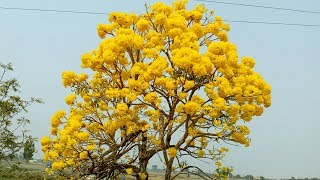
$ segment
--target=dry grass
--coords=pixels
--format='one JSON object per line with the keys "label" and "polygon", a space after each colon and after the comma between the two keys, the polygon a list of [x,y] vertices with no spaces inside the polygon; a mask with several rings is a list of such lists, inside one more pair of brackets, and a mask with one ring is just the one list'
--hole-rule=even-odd
{"label": "dry grass", "polygon": [[[150,172],[149,175],[149,179],[152,180],[163,180],[164,178],[164,173],[162,172]],[[190,177],[187,177],[189,176],[182,174],[184,175],[180,175],[176,178],[174,179],[181,180],[183,179],[188,180],[193,180],[202,179],[194,175],[190,175]],[[135,178],[127,176],[124,178],[127,180],[135,180]]]}
{"label": "dry grass", "polygon": [[43,171],[44,171],[46,167],[45,164],[29,163],[24,163],[20,164],[20,167],[24,169],[30,170]]}
{"label": "dry grass", "polygon": [[[37,163],[29,163],[21,162],[20,167],[27,170],[43,172],[45,170],[46,166],[44,163],[39,164]],[[149,179],[152,180],[163,180],[164,178],[164,172],[151,172],[153,171],[149,172]],[[185,180],[193,180],[202,179],[194,175],[189,174],[191,175],[188,177],[187,175],[183,174],[184,175],[180,175],[176,178],[174,179],[180,180],[184,179]],[[125,176],[125,180],[135,180],[135,178],[131,176],[127,175]],[[1,176],[0,178],[1,180]]]}

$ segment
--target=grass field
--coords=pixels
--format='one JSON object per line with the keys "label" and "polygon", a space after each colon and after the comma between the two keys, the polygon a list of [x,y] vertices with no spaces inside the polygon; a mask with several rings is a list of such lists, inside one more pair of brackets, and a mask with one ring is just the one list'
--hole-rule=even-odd
{"label": "grass field", "polygon": [[[150,172],[149,177],[150,180],[163,180],[164,178],[164,173],[160,172]],[[200,179],[199,177],[192,175],[191,174],[189,178],[187,175],[181,175],[179,176],[176,178],[174,178],[180,180],[184,179],[189,180],[193,180]],[[126,177],[126,180],[135,180],[135,178],[131,177],[127,176],[129,177]]]}
{"label": "grass field", "polygon": [[[0,180],[23,180],[27,179],[28,180],[32,180],[43,179],[44,175],[44,171],[46,167],[45,164],[41,163],[30,163],[20,162],[19,167],[22,168],[18,171],[12,172],[9,171],[8,164],[4,163],[3,163],[2,170],[0,170]],[[164,178],[164,172],[158,172],[150,171],[149,175],[149,179],[152,180],[163,180]],[[186,175],[181,175],[176,178],[178,180],[186,179],[187,180],[193,180],[200,179],[200,178],[194,175],[190,175],[190,178]],[[125,180],[135,180],[135,178],[127,175],[128,176],[124,176]],[[8,170],[7,171],[3,169],[3,168],[7,168]]]}
{"label": "grass field", "polygon": [[44,171],[45,167],[45,165],[43,164],[34,164],[22,162],[13,161],[15,162],[1,162],[0,167],[0,180],[27,180],[25,179],[30,180],[44,179],[45,175]]}

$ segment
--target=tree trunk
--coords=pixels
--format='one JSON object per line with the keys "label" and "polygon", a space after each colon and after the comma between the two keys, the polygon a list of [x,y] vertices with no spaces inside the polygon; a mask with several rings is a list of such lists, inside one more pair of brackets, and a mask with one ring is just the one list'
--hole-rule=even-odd
{"label": "tree trunk", "polygon": [[[144,134],[142,134],[142,141],[140,146],[139,147],[139,167],[140,173],[144,173],[146,176],[145,180],[148,180],[148,176],[147,167],[149,159],[149,157],[147,155],[147,136],[144,136]],[[143,179],[139,176],[137,176],[136,178],[137,180],[141,180]]]}
{"label": "tree trunk", "polygon": [[172,166],[174,158],[170,158],[170,160],[168,162],[166,169],[165,176],[165,180],[170,180],[171,179],[172,171]]}
{"label": "tree trunk", "polygon": [[[148,180],[149,174],[148,176],[147,168],[148,160],[144,160],[143,162],[140,162],[140,173],[144,173],[146,176],[146,178],[144,180]],[[139,180],[143,180],[140,176],[136,176],[138,177],[135,179]]]}

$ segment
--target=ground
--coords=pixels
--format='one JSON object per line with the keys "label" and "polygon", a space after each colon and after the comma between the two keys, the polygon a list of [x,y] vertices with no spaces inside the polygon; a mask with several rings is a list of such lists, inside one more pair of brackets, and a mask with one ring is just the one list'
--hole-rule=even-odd
{"label": "ground", "polygon": [[[19,167],[21,168],[15,171],[10,171],[9,168],[9,164],[5,162],[1,163],[4,164],[0,168],[0,180],[26,180],[24,179],[33,180],[43,180],[45,176],[44,171],[46,167],[44,163],[33,163],[19,162]],[[150,171],[149,179],[152,180],[163,180],[164,178],[164,172],[158,172]],[[180,180],[185,179],[190,180],[192,180],[201,179],[193,175],[190,175],[190,177],[187,177],[187,175],[181,175],[175,179]],[[125,180],[135,180],[135,178],[129,176],[125,176]],[[18,162],[13,162],[16,163]]]}

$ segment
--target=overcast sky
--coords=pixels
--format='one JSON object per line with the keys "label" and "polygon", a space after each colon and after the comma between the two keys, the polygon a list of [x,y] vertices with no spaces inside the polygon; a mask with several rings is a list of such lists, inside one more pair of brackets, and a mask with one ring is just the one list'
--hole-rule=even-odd
{"label": "overcast sky", "polygon": [[[241,56],[248,55],[253,56],[256,60],[256,71],[260,72],[273,89],[272,96],[273,104],[261,117],[250,122],[252,143],[249,148],[233,147],[226,160],[227,164],[234,166],[235,173],[244,174],[260,175],[277,178],[286,177],[320,177],[320,120],[319,116],[320,88],[320,27],[308,27],[235,23],[231,23],[230,40],[236,44]],[[13,62],[15,72],[10,76],[18,78],[21,84],[23,97],[41,97],[46,104],[32,106],[28,115],[32,119],[32,124],[29,128],[34,136],[40,138],[49,133],[50,116],[58,109],[66,109],[64,102],[65,95],[69,93],[69,89],[64,89],[61,82],[61,72],[65,70],[83,71],[80,67],[80,55],[92,49],[96,48],[100,40],[96,33],[96,25],[100,23],[106,23],[107,17],[103,15],[94,15],[28,11],[6,10],[0,9],[0,62]],[[30,0],[26,1],[18,0],[0,0],[0,7],[16,7],[105,12],[117,11],[134,12],[143,12],[145,1],[139,0],[134,1],[118,0],[92,0],[88,1],[80,0]],[[215,10],[216,14],[228,20],[240,20],[311,24],[320,24],[320,14],[313,14],[227,5],[210,3],[207,7]],[[227,1],[314,11],[320,11],[320,0],[297,1],[285,0],[280,1],[274,0],[265,1],[259,0],[241,0],[233,1]],[[42,153],[38,152],[36,157],[40,158]],[[196,1],[190,0],[190,7]],[[37,147],[40,152],[40,147],[38,143]],[[207,166],[205,170],[212,168]]]}

